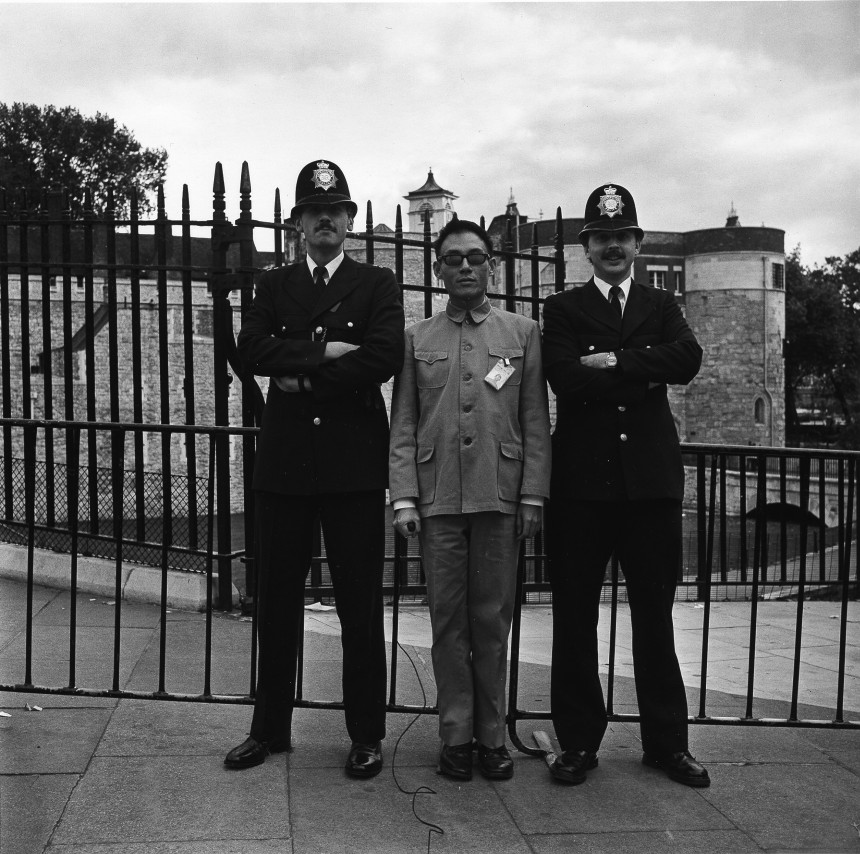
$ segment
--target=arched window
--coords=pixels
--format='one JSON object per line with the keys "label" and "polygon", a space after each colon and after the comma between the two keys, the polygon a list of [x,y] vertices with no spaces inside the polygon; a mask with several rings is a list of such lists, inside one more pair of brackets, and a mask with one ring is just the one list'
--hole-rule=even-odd
{"label": "arched window", "polygon": [[756,425],[765,425],[766,407],[764,399],[760,397],[755,400],[754,409],[754,419]]}

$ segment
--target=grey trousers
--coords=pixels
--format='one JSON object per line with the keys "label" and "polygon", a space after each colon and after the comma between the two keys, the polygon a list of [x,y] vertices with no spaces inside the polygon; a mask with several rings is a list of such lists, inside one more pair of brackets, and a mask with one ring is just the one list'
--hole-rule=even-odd
{"label": "grey trousers", "polygon": [[505,743],[507,645],[513,615],[519,542],[515,536],[515,515],[497,512],[433,516],[422,518],[420,536],[433,636],[432,659],[437,688],[441,740],[448,745],[464,744],[475,738],[487,747],[498,747]]}

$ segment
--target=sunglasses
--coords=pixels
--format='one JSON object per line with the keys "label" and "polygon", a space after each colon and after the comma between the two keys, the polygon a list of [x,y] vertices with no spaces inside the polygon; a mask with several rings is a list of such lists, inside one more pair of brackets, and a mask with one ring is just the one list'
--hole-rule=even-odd
{"label": "sunglasses", "polygon": [[461,253],[451,253],[440,256],[438,260],[445,265],[451,267],[460,267],[465,257],[470,266],[479,266],[487,261],[490,257],[489,253],[474,251],[465,255]]}

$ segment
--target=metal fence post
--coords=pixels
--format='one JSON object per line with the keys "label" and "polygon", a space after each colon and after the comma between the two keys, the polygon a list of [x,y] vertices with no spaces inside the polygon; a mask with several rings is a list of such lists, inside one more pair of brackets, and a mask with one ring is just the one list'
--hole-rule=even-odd
{"label": "metal fence post", "polygon": [[[257,437],[247,432],[242,438],[244,517],[245,567],[245,601],[242,606],[249,614],[253,609],[257,584],[255,553],[255,503],[252,483]],[[240,209],[239,224],[244,227],[239,230],[239,264],[243,273],[240,291],[241,317],[251,306],[254,294],[250,271],[253,264],[253,225],[250,177],[248,163],[243,161],[240,184]],[[259,424],[262,416],[262,398],[253,376],[243,367],[241,375],[242,385],[242,427],[252,427]]]}
{"label": "metal fence post", "polygon": [[[224,227],[227,223],[225,212],[225,190],[222,166],[219,161],[216,165],[213,189],[212,265],[209,286],[213,304],[213,349],[214,419],[216,426],[227,426],[229,422],[228,397],[228,387],[233,378],[228,372],[227,353],[227,336],[232,336],[232,318],[226,290],[215,286],[215,274],[226,271],[228,242],[224,238]],[[216,499],[217,529],[218,607],[228,611],[232,603],[232,568],[229,554],[231,549],[229,438],[227,434],[219,432],[216,436]]]}
{"label": "metal fence post", "polygon": [[505,262],[505,307],[507,311],[512,312],[516,311],[516,304],[515,297],[516,293],[514,249],[513,234],[513,222],[512,218],[509,214],[505,220],[504,260]]}
{"label": "metal fence post", "polygon": [[555,256],[555,291],[560,292],[564,290],[566,274],[566,269],[564,255],[564,245],[563,222],[561,208],[559,205],[556,214],[556,225],[554,254]]}

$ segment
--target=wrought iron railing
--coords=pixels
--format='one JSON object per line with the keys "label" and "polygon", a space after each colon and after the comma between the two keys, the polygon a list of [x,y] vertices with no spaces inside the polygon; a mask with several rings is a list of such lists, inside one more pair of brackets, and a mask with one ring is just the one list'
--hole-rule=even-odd
{"label": "wrought iron railing", "polygon": [[[21,680],[0,689],[87,695],[248,703],[254,700],[256,664],[256,632],[251,628],[247,695],[225,695],[212,693],[212,622],[215,609],[216,567],[218,558],[235,559],[238,554],[218,555],[214,535],[217,529],[216,460],[233,435],[253,440],[257,428],[176,426],[94,422],[48,422],[1,419],[0,427],[20,433],[26,461],[21,493],[27,562],[26,585],[25,655]],[[700,702],[693,721],[703,723],[788,724],[860,728],[860,721],[845,720],[846,663],[849,650],[849,602],[857,598],[858,580],[856,549],[858,465],[860,454],[778,449],[757,449],[755,482],[741,487],[741,500],[759,512],[741,522],[752,536],[752,549],[738,555],[735,569],[729,569],[727,542],[718,532],[728,518],[725,482],[721,476],[728,456],[747,453],[740,448],[685,445],[684,452],[693,458],[697,488],[688,498],[688,510],[697,522],[697,559],[694,576],[679,567],[679,591],[688,591],[704,608],[701,636]],[[202,439],[208,468],[200,498],[205,517],[195,555],[202,558],[206,584],[203,692],[196,694],[167,692],[164,677],[171,652],[167,643],[168,584],[174,528],[166,519],[160,550],[161,586],[160,598],[161,624],[158,679],[151,692],[127,691],[120,682],[123,607],[122,588],[123,565],[137,546],[122,523],[126,493],[125,450],[135,432],[146,429],[167,439],[178,434]],[[33,681],[33,592],[38,581],[34,568],[38,537],[46,528],[37,522],[35,450],[39,433],[62,430],[72,457],[82,449],[85,435],[95,432],[109,437],[112,459],[109,495],[113,510],[112,531],[98,540],[112,544],[115,586],[114,664],[111,686],[82,688],[77,685],[76,662],[78,569],[87,535],[79,526],[87,497],[74,465],[67,472],[63,508],[69,541],[69,677],[66,686],[36,685]],[[711,603],[724,598],[741,598],[750,607],[745,715],[730,718],[709,715],[707,705]],[[832,545],[809,551],[810,533],[820,524],[805,513],[798,524],[800,546],[795,557],[767,564],[767,458],[798,460],[800,501],[806,506],[816,491],[821,504],[833,499],[837,516]],[[760,718],[755,716],[758,602],[776,591],[796,602],[791,698],[785,718]],[[829,596],[839,614],[839,639],[832,668],[837,680],[832,716],[827,720],[803,720],[798,714],[804,604],[811,594]],[[387,601],[393,611],[389,707],[391,711],[433,711],[398,701],[398,632],[401,605],[426,595],[417,550],[398,537],[387,555]],[[515,731],[518,720],[547,719],[547,711],[520,709],[518,697],[521,613],[530,596],[546,596],[549,588],[542,576],[544,557],[539,536],[523,546],[519,568],[519,590],[512,634],[509,713],[511,739],[524,751]],[[610,607],[609,704],[611,720],[636,721],[639,716],[617,713],[612,708],[617,617],[624,606],[624,584],[615,561],[610,562],[605,588]],[[310,599],[330,594],[323,552],[314,561],[317,578],[306,587]],[[812,478],[812,459],[833,459],[838,474],[835,491],[822,477]],[[340,708],[340,704],[304,697],[300,682],[297,705],[312,708]],[[160,484],[165,508],[178,506],[170,497],[172,483],[165,477]],[[781,490],[787,478],[783,471],[780,483],[770,488]],[[788,527],[783,515],[776,525]]]}

